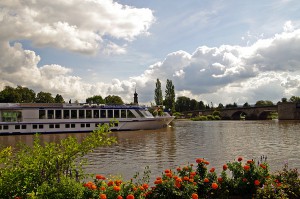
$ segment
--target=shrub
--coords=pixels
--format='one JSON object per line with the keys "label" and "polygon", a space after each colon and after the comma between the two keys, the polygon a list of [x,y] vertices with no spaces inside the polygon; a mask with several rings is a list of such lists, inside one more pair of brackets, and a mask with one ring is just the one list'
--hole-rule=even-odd
{"label": "shrub", "polygon": [[[67,178],[74,180],[78,182],[86,177],[83,172],[82,167],[85,161],[82,157],[93,150],[95,148],[101,146],[106,146],[116,142],[115,138],[110,136],[109,125],[103,125],[90,134],[80,143],[79,143],[75,137],[69,137],[63,140],[59,143],[41,143],[38,135],[35,136],[33,147],[22,145],[19,146],[18,151],[13,151],[11,147],[3,149],[0,153],[0,198],[12,198],[19,197],[26,198],[28,193],[35,193],[39,190],[45,190],[48,192],[49,185],[57,185],[52,188],[61,188],[58,184],[53,182],[75,183],[73,181],[69,181]],[[61,191],[61,189],[56,190]]]}

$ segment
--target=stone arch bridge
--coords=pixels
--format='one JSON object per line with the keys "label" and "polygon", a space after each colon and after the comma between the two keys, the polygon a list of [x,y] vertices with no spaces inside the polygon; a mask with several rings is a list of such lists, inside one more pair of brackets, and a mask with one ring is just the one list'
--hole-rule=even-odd
{"label": "stone arch bridge", "polygon": [[[272,112],[278,112],[278,108],[277,104],[272,106],[252,107],[242,107],[226,108],[217,110],[220,112],[220,117],[223,119],[227,119],[238,120],[242,118],[249,119],[257,119],[262,120],[267,119],[268,115]],[[186,116],[190,115],[193,117],[204,115],[204,116],[213,114],[214,110],[196,110],[194,111],[190,111],[184,112],[185,117]]]}

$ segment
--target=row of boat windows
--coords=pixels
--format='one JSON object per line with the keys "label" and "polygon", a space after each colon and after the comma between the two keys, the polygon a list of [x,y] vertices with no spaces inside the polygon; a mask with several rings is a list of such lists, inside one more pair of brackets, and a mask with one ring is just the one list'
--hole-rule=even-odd
{"label": "row of boat windows", "polygon": [[[105,110],[84,110],[86,109],[78,110],[74,110],[70,109],[72,110],[39,110],[39,119],[72,119],[99,118],[135,118],[136,116],[129,110],[109,110],[111,109]],[[138,114],[142,117],[146,117],[138,110],[136,110]]]}
{"label": "row of boat windows", "polygon": [[[76,128],[76,124],[74,123],[66,124],[47,124],[50,129],[60,128],[63,127],[68,129],[69,128]],[[94,123],[81,123],[80,126],[82,128],[89,128],[94,126],[95,127],[99,127],[97,126],[102,124]],[[44,126],[46,126],[46,124],[33,124],[32,127],[32,129],[44,129]],[[23,129],[27,129],[27,125],[14,125],[14,126],[16,130]],[[8,130],[9,128],[9,126],[7,125],[0,125],[0,130]],[[115,123],[114,126],[117,127],[118,125],[118,123]]]}

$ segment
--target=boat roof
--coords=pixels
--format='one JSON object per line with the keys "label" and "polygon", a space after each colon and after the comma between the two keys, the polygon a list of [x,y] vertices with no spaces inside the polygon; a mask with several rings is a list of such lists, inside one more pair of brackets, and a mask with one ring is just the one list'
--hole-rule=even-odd
{"label": "boat roof", "polygon": [[113,109],[143,109],[147,108],[145,106],[131,105],[114,105],[96,104],[92,104],[72,103],[0,103],[0,109],[13,109],[32,108],[48,108],[67,109],[65,108],[77,109],[86,108],[84,109],[90,108]]}

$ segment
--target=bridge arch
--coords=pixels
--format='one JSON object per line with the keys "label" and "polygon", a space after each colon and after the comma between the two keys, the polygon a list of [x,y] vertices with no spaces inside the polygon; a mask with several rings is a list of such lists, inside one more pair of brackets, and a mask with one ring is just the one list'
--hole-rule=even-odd
{"label": "bridge arch", "polygon": [[238,111],[234,112],[231,116],[231,119],[234,120],[239,120],[247,118],[247,113],[243,111]]}

